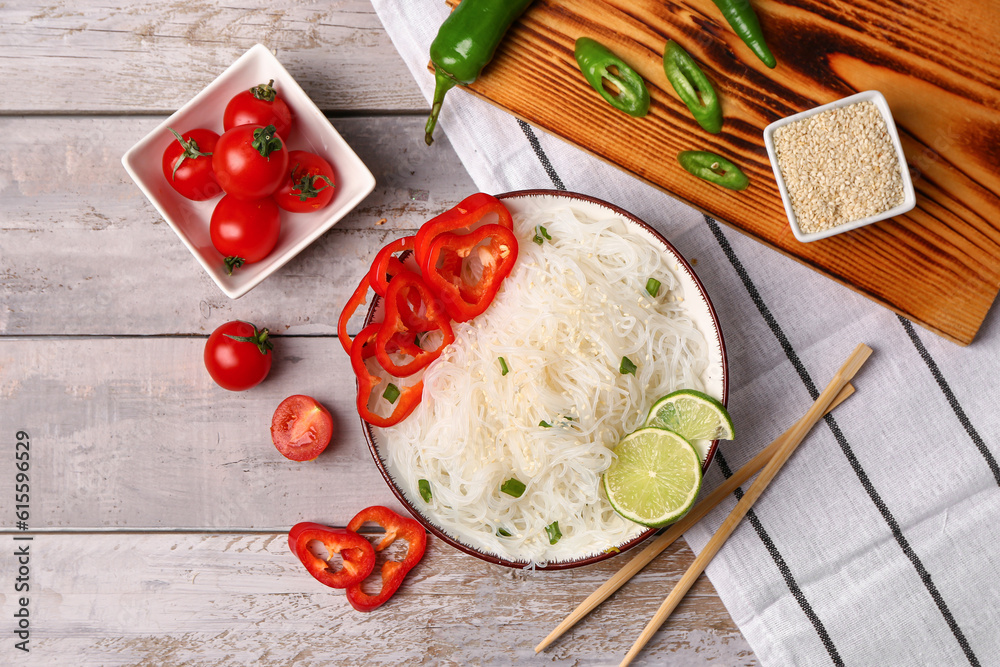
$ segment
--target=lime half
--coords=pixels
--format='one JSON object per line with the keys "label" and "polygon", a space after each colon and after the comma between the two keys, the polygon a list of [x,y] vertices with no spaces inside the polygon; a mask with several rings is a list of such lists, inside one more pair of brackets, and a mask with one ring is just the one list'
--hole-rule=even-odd
{"label": "lime half", "polygon": [[652,407],[644,425],[646,427],[655,427],[672,431],[680,435],[689,441],[722,439],[731,440],[734,436],[733,423],[725,407],[716,399],[701,392],[686,389],[676,391],[658,400]]}
{"label": "lime half", "polygon": [[692,445],[676,433],[657,428],[641,428],[624,437],[613,450],[616,458],[604,475],[604,486],[611,505],[621,516],[638,523],[653,527],[660,527],[675,521],[685,514],[694,503],[699,491],[702,477],[700,457]]}

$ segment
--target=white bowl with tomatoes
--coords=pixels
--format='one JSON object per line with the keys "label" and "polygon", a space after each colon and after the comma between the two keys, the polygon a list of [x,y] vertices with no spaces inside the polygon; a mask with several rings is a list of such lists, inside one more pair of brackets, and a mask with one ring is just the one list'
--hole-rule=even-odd
{"label": "white bowl with tomatoes", "polygon": [[375,188],[375,177],[269,50],[258,43],[203,90],[129,150],[121,159],[127,172],[224,293],[234,299],[243,296],[333,226],[360,203]]}

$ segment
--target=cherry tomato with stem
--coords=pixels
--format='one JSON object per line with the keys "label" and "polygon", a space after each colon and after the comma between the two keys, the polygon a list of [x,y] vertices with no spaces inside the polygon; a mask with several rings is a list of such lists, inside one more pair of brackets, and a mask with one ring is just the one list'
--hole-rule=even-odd
{"label": "cherry tomato with stem", "polygon": [[215,382],[223,388],[232,391],[241,391],[249,389],[257,385],[265,379],[271,368],[273,356],[273,348],[267,328],[258,330],[254,324],[238,320],[228,322],[217,328],[208,338],[204,352],[204,361],[207,371]]}
{"label": "cherry tomato with stem", "polygon": [[310,152],[298,150],[289,152],[289,163],[291,167],[289,176],[274,194],[276,202],[282,209],[292,212],[310,212],[326,207],[333,199],[335,191],[335,174],[332,166],[322,157]]}
{"label": "cherry tomato with stem", "polygon": [[331,439],[333,431],[333,421],[330,412],[312,397],[304,395],[292,395],[282,401],[274,412],[271,425],[272,442],[282,455],[293,461],[308,461],[314,459],[325,450]]}
{"label": "cherry tomato with stem", "polygon": [[227,130],[218,140],[212,158],[212,166],[219,184],[226,193],[242,199],[260,199],[271,196],[284,181],[288,173],[288,152],[284,140],[276,133],[274,125],[263,126],[243,125]]}
{"label": "cherry tomato with stem", "polygon": [[273,85],[273,79],[266,84],[261,84],[237,94],[229,101],[224,112],[223,121],[224,131],[242,125],[250,125],[261,126],[274,125],[279,136],[288,138],[292,127],[292,113],[288,105],[277,93]]}
{"label": "cherry tomato with stem", "polygon": [[253,263],[264,259],[273,249],[277,243],[280,232],[280,211],[272,197],[256,200],[243,200],[227,194],[217,204],[211,217],[210,226],[210,235],[214,247],[225,256],[225,264],[229,274],[246,263]]}
{"label": "cherry tomato with stem", "polygon": [[223,192],[213,172],[212,161],[213,153],[220,137],[217,133],[206,129],[194,129],[182,135],[171,128],[168,128],[175,138],[165,149],[162,160],[162,167],[165,178],[178,193],[187,198],[196,201],[204,201],[217,196]]}

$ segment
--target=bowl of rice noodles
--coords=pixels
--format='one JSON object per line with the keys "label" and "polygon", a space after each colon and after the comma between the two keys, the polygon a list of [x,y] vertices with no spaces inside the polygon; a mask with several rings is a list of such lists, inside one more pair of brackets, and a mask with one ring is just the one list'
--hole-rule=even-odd
{"label": "bowl of rice noodles", "polygon": [[[513,216],[518,245],[517,262],[487,311],[466,323],[453,323],[456,340],[417,377],[404,379],[406,384],[424,381],[421,404],[400,424],[382,430],[363,421],[363,429],[374,461],[396,498],[433,534],[463,552],[495,564],[514,568],[565,569],[595,563],[632,548],[657,531],[619,516],[607,500],[601,477],[613,460],[613,448],[623,436],[641,426],[656,399],[678,389],[697,389],[728,403],[728,375],[726,351],[716,311],[690,264],[651,226],[621,208],[589,196],[553,190],[529,190],[498,195]],[[706,471],[713,460],[718,441],[694,441]],[[368,310],[366,324],[381,319],[382,305],[378,297]],[[624,356],[636,369],[622,373]]]}

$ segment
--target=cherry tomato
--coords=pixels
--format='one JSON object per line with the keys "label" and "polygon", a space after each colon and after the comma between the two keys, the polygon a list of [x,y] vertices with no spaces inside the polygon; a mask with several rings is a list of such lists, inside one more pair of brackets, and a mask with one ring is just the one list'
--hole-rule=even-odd
{"label": "cherry tomato", "polygon": [[270,198],[255,200],[243,200],[227,194],[217,204],[211,217],[210,232],[212,242],[216,249],[225,256],[225,262],[229,273],[246,263],[253,263],[263,259],[275,248],[280,232],[280,211],[274,200]]}
{"label": "cherry tomato", "polygon": [[168,127],[176,139],[169,144],[163,153],[162,166],[164,176],[174,189],[186,198],[198,201],[208,200],[221,194],[222,190],[217,181],[212,168],[212,156],[219,138],[218,134],[206,129],[195,129],[181,135]]}
{"label": "cherry tomato", "polygon": [[261,126],[274,125],[279,136],[288,138],[292,124],[292,113],[286,102],[278,95],[273,87],[274,79],[265,84],[261,84],[234,96],[226,106],[223,119],[224,130],[228,130],[241,125],[256,125]]}
{"label": "cherry tomato", "polygon": [[311,212],[327,206],[334,198],[335,176],[332,166],[323,158],[313,153],[299,150],[289,152],[290,175],[279,188],[274,196],[277,203],[282,209],[292,212]]}
{"label": "cherry tomato", "polygon": [[219,184],[225,192],[241,199],[260,199],[271,196],[288,176],[288,151],[282,138],[276,134],[273,124],[266,127],[243,125],[227,130],[218,140],[212,158],[212,166]]}
{"label": "cherry tomato", "polygon": [[219,386],[231,391],[241,391],[249,389],[263,381],[268,374],[271,367],[273,355],[267,328],[258,330],[254,324],[241,321],[231,321],[220,326],[208,338],[204,353],[204,362],[210,375]]}
{"label": "cherry tomato", "polygon": [[283,400],[277,408],[273,416],[271,426],[272,441],[280,453],[290,460],[299,461],[314,460],[328,445],[332,437],[333,423],[330,413],[313,398],[305,395],[293,395]]}

